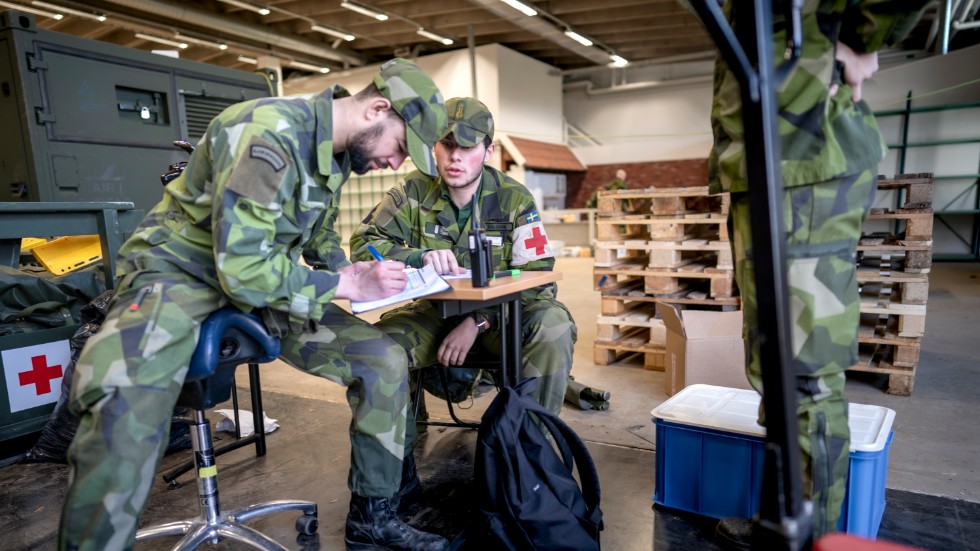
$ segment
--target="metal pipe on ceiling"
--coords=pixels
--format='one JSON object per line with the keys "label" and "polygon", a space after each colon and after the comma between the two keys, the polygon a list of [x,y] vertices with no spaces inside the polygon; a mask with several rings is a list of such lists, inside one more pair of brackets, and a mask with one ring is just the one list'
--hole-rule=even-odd
{"label": "metal pipe on ceiling", "polygon": [[684,85],[693,85],[711,82],[714,75],[698,75],[700,76],[685,77],[676,79],[638,82],[601,88],[595,88],[591,81],[579,81],[568,83],[563,86],[563,91],[567,91],[581,88],[589,96],[601,96],[619,93],[632,92],[657,88],[665,88]]}
{"label": "metal pipe on ceiling", "polygon": [[211,28],[243,39],[260,41],[277,47],[294,51],[348,65],[360,66],[365,64],[365,59],[357,54],[324,47],[317,43],[303,39],[286,36],[261,26],[237,21],[194,8],[185,6],[180,6],[155,0],[106,0],[111,3],[151,13],[187,24]]}

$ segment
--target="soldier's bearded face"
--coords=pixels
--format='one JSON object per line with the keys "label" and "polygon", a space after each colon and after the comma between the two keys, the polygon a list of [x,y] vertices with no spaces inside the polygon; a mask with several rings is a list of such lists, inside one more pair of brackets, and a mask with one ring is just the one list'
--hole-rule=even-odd
{"label": "soldier's bearded face", "polygon": [[436,143],[434,150],[439,173],[446,185],[451,188],[464,188],[477,182],[482,174],[482,169],[489,156],[487,148],[482,142],[475,147],[464,147],[456,143],[454,138],[451,134]]}
{"label": "soldier's bearded face", "polygon": [[371,170],[386,168],[397,169],[407,156],[407,148],[404,123],[397,115],[385,119],[359,132],[353,137],[347,149],[351,163],[352,171],[357,174],[364,174]]}

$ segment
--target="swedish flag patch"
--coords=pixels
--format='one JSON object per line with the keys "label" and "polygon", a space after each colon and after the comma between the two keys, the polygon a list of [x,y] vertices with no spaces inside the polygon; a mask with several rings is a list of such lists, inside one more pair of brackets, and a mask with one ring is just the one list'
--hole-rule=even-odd
{"label": "swedish flag patch", "polygon": [[539,211],[532,211],[532,212],[526,215],[526,219],[527,223],[532,223],[540,220],[540,216],[538,212]]}

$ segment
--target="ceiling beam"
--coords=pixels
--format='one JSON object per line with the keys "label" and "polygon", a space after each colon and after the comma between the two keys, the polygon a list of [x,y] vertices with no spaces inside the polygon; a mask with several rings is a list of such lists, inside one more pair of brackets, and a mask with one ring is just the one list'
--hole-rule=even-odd
{"label": "ceiling beam", "polygon": [[563,30],[559,30],[554,24],[539,17],[528,17],[497,0],[467,0],[482,7],[500,18],[510,21],[520,27],[547,39],[572,52],[596,64],[607,65],[610,61],[608,53],[600,49],[581,45],[565,36]]}
{"label": "ceiling beam", "polygon": [[185,5],[180,6],[156,0],[106,0],[110,3],[139,10],[146,13],[200,27],[217,29],[224,33],[243,39],[263,42],[273,46],[348,65],[357,66],[364,65],[366,61],[363,57],[352,52],[337,50],[312,41],[300,39],[271,31],[266,27],[240,21],[230,17],[226,17]]}

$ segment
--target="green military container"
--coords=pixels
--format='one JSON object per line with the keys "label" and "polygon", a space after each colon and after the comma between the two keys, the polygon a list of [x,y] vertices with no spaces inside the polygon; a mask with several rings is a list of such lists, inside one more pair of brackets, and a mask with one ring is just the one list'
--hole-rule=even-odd
{"label": "green military container", "polygon": [[[186,160],[188,155],[171,145],[176,139],[197,143],[213,117],[234,103],[274,94],[266,74],[239,71],[98,42],[37,28],[32,15],[16,11],[0,12],[0,192],[0,203],[72,204],[79,209],[115,208],[104,203],[130,202],[134,213],[151,209],[163,197],[160,176],[170,164]],[[61,379],[69,364],[68,341],[78,324],[63,327],[0,337],[0,365],[5,376],[0,381],[0,442],[42,429],[60,396]],[[101,233],[108,254],[116,255],[122,234],[131,232],[137,220],[124,211],[110,224],[94,224],[89,233]],[[50,212],[37,215],[43,222],[43,237],[79,234],[74,212]],[[16,267],[22,226],[0,231],[0,262]]]}
{"label": "green military container", "polygon": [[137,209],[148,211],[161,198],[162,188],[159,177],[170,164],[188,157],[171,144],[175,139],[197,143],[212,118],[231,104],[273,94],[265,74],[239,71],[117,46],[36,28],[32,15],[15,11],[0,12],[0,120],[4,121],[0,141],[0,202],[23,201],[59,202],[82,201],[132,201]]}
{"label": "green military container", "polygon": [[61,381],[70,362],[70,339],[79,326],[74,324],[65,327],[11,335],[0,337],[0,363],[4,376],[0,386],[0,442],[40,430],[48,420],[61,394]]}

